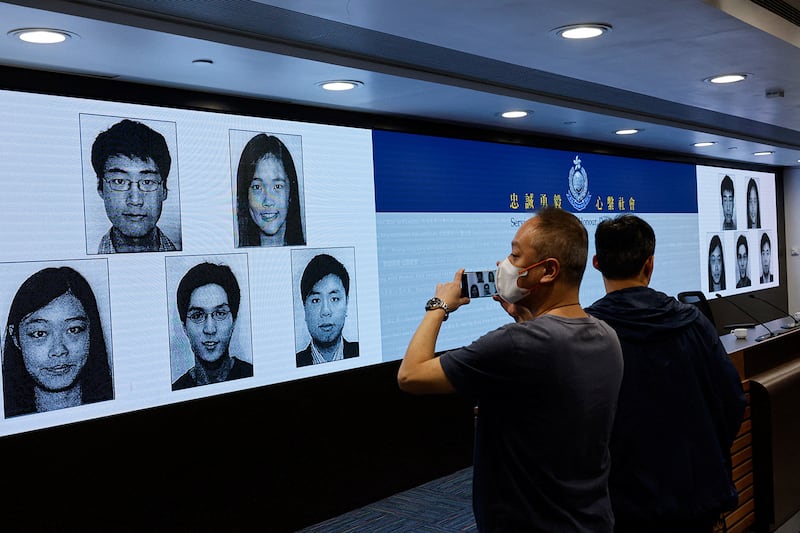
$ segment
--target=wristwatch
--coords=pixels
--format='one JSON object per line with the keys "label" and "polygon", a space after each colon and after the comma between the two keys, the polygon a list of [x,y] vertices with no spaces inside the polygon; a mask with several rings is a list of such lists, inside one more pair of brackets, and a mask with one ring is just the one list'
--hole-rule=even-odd
{"label": "wristwatch", "polygon": [[444,310],[445,314],[443,320],[446,321],[448,317],[450,310],[444,301],[437,297],[433,297],[426,303],[425,308],[426,311],[431,311],[436,309],[440,309]]}

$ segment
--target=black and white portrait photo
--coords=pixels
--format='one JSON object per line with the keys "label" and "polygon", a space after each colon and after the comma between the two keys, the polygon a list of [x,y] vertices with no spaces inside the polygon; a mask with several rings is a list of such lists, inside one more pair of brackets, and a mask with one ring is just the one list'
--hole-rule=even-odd
{"label": "black and white portrait photo", "polygon": [[292,266],[295,300],[296,364],[298,368],[314,364],[323,364],[359,356],[354,248],[331,248],[327,249],[302,249],[292,250]]}
{"label": "black and white portrait photo", "polygon": [[80,114],[86,229],[86,254],[100,254],[177,251],[182,250],[175,122],[169,122]]}
{"label": "black and white portrait photo", "polygon": [[306,244],[304,213],[304,204],[301,137],[297,135],[282,135],[234,130],[230,130],[230,137],[232,164],[232,174],[234,181],[235,242],[237,247],[255,247],[290,246]]}
{"label": "black and white portrait photo", "polygon": [[710,237],[708,248],[707,262],[708,270],[707,274],[708,286],[708,292],[712,294],[726,289],[725,258],[722,241],[718,234],[715,234]]}
{"label": "black and white portrait photo", "polygon": [[749,257],[749,245],[747,237],[745,234],[740,234],[736,241],[736,255],[737,277],[736,288],[742,288],[751,286],[752,282],[749,274],[750,270]]}
{"label": "black and white portrait photo", "polygon": [[761,233],[760,242],[759,262],[760,270],[759,282],[762,284],[774,282],[774,275],[772,269],[772,242],[767,232]]}
{"label": "black and white portrait photo", "polygon": [[722,230],[737,230],[735,202],[735,188],[733,179],[729,175],[725,175],[720,182],[720,194],[722,221]]}
{"label": "black and white portrait photo", "polygon": [[254,372],[251,347],[247,258],[246,254],[230,254],[209,257],[193,256],[171,256],[166,259],[170,330],[170,351],[172,391],[251,377]]}
{"label": "black and white portrait photo", "polygon": [[13,284],[1,287],[7,311],[3,333],[2,376],[5,418],[69,408],[111,400],[114,396],[112,366],[108,268],[106,259],[68,262],[0,264],[2,279]]}
{"label": "black and white portrait photo", "polygon": [[761,228],[761,223],[760,200],[758,183],[756,178],[749,178],[747,184],[747,229],[756,229]]}

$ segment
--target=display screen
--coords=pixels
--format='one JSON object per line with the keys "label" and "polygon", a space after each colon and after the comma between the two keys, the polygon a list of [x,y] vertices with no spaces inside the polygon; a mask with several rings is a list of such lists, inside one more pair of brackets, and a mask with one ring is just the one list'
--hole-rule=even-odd
{"label": "display screen", "polygon": [[724,296],[777,286],[779,278],[777,253],[778,245],[775,180],[772,173],[750,171],[713,167],[697,166],[697,186],[699,202],[698,224],[701,247],[700,256],[701,289],[711,298],[718,294]]}
{"label": "display screen", "polygon": [[[0,314],[3,352],[0,436],[310,377],[400,359],[438,282],[452,280],[458,269],[489,274],[508,253],[515,230],[543,205],[556,205],[575,213],[590,231],[605,217],[623,213],[639,214],[654,227],[658,239],[653,287],[671,294],[700,288],[727,294],[778,285],[776,190],[774,174],[630,158],[201,111],[6,91],[1,91],[0,112],[7,127],[0,134],[5,156],[1,161],[3,244],[0,254]],[[438,351],[459,346],[510,320],[500,306],[489,297],[473,299],[449,320],[439,336]],[[581,303],[587,306],[604,294],[601,275],[588,267],[581,290]],[[725,286],[712,289],[710,242],[719,236]],[[719,188],[726,174],[733,180],[735,206],[729,211]],[[750,217],[750,181],[757,183],[758,216]],[[746,238],[744,268],[737,241]],[[750,283],[737,288],[743,272]]]}

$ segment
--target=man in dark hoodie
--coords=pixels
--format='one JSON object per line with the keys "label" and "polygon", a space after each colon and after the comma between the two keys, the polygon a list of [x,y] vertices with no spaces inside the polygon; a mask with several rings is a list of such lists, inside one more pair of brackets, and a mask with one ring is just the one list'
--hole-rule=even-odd
{"label": "man in dark hoodie", "polygon": [[634,215],[624,215],[599,223],[595,235],[596,252],[592,265],[601,272],[607,295],[586,309],[588,313],[607,322],[617,333],[623,350],[624,372],[610,445],[611,465],[609,488],[616,523],[615,532],[681,533],[699,532],[710,533],[722,513],[737,506],[737,492],[732,481],[730,448],[741,424],[746,401],[739,376],[722,345],[713,324],[696,308],[648,287],[654,268],[655,233],[648,223]]}

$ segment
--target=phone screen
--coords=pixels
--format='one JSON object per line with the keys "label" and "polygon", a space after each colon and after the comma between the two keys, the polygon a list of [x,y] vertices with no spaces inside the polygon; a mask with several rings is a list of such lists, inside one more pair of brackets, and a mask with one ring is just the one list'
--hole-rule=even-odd
{"label": "phone screen", "polygon": [[467,271],[462,274],[461,285],[461,294],[470,298],[490,297],[496,294],[495,277],[495,270],[485,270],[481,271]]}

